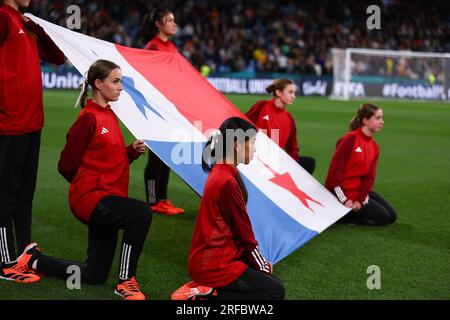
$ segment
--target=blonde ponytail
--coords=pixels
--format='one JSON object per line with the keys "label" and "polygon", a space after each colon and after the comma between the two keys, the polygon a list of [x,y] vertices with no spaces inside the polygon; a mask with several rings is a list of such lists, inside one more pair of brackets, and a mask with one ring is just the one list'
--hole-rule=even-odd
{"label": "blonde ponytail", "polygon": [[86,104],[87,95],[88,91],[88,87],[87,76],[85,75],[83,82],[80,87],[80,93],[78,97],[74,106],[75,109],[79,104],[83,109]]}

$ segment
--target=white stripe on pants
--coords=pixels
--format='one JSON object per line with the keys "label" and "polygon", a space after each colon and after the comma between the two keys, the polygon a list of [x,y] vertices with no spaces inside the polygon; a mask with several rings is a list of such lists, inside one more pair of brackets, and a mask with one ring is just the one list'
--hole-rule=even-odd
{"label": "white stripe on pants", "polygon": [[147,181],[148,191],[148,200],[150,204],[156,204],[156,180],[149,180]]}
{"label": "white stripe on pants", "polygon": [[1,261],[4,262],[10,262],[10,258],[9,253],[7,241],[6,228],[4,227],[2,228],[0,228],[0,247]]}
{"label": "white stripe on pants", "polygon": [[130,262],[131,246],[125,243],[124,242],[122,250],[122,254],[120,268],[120,275],[119,273],[120,278],[124,279],[128,279],[129,265]]}

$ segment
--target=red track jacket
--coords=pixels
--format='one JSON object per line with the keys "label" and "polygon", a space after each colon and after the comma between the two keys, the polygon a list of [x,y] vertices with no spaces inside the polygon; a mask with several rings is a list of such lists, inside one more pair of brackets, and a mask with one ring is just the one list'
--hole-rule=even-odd
{"label": "red track jacket", "polygon": [[[259,270],[259,263],[264,264],[265,259],[260,255],[254,235],[241,188],[237,180],[238,170],[233,166],[226,164],[216,164],[208,176],[195,225],[188,262],[188,270],[193,280],[200,284],[218,288],[226,286],[235,280],[247,269],[249,265]],[[252,257],[253,251],[259,260],[247,259]]]}
{"label": "red track jacket", "polygon": [[26,23],[22,22],[20,12],[5,4],[0,9],[0,135],[17,135],[41,130],[44,122],[42,91],[42,81],[40,65],[40,58],[50,63],[62,64],[65,60],[64,55],[57,47],[40,26],[30,20]]}
{"label": "red track jacket", "polygon": [[334,193],[343,204],[348,199],[362,203],[367,201],[368,193],[372,190],[376,176],[376,170],[379,153],[379,147],[372,137],[366,136],[360,128],[347,133],[337,142],[335,151],[331,161],[330,166],[325,185],[327,189]]}
{"label": "red track jacket", "polygon": [[109,195],[128,197],[129,163],[141,155],[130,145],[126,149],[117,118],[109,106],[103,107],[89,100],[87,104],[80,113],[77,119],[68,132],[66,144],[61,154],[58,166],[59,172],[70,182],[69,195],[69,204],[74,215],[83,223],[87,223],[95,207],[102,198]]}
{"label": "red track jacket", "polygon": [[177,52],[177,48],[176,47],[170,40],[168,41],[163,41],[157,36],[155,36],[152,40],[148,42],[144,49],[149,50],[158,51],[173,52]]}
{"label": "red track jacket", "polygon": [[247,117],[260,129],[265,129],[267,134],[271,139],[275,140],[274,129],[278,129],[278,145],[287,152],[294,160],[299,161],[299,147],[297,141],[297,133],[295,121],[291,114],[285,109],[280,109],[275,106],[273,98],[272,100],[265,101],[264,100],[256,102],[246,114]]}

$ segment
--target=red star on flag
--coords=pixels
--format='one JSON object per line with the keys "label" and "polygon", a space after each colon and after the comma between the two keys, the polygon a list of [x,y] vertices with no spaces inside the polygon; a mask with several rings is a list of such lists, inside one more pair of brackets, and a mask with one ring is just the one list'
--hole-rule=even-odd
{"label": "red star on flag", "polygon": [[295,182],[292,178],[290,174],[286,172],[287,173],[280,174],[278,173],[265,163],[258,157],[257,159],[275,176],[273,178],[269,179],[269,181],[290,192],[306,207],[312,212],[314,213],[314,211],[309,205],[308,201],[313,202],[323,207],[321,203],[314,199],[298,188]]}

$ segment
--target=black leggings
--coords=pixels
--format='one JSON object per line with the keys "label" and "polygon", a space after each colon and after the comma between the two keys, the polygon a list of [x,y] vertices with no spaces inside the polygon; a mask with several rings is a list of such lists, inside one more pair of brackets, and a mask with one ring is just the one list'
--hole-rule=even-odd
{"label": "black leggings", "polygon": [[135,276],[139,258],[152,221],[152,211],[145,202],[129,198],[114,196],[107,196],[100,201],[95,208],[88,222],[89,233],[88,240],[87,258],[85,262],[65,260],[44,255],[39,256],[36,270],[48,276],[66,279],[71,275],[68,271],[71,266],[79,266],[81,273],[81,282],[91,284],[104,284],[109,274],[115,253],[119,230],[124,229],[120,259],[119,278],[126,279]]}
{"label": "black leggings", "polygon": [[351,211],[337,222],[344,223],[364,225],[381,226],[389,224],[394,222],[397,218],[397,214],[394,208],[383,198],[377,193],[372,191],[373,192],[369,192],[369,203],[363,207],[359,212]]}
{"label": "black leggings", "polygon": [[284,299],[285,295],[285,289],[281,281],[272,275],[257,271],[251,268],[247,268],[242,275],[226,287],[216,288],[217,292],[217,296],[210,297],[211,299],[224,300],[265,300],[269,299],[276,300]]}
{"label": "black leggings", "polygon": [[149,150],[149,156],[147,164],[145,169],[144,176],[147,202],[151,204],[155,204],[161,200],[167,199],[167,193],[170,169],[155,153]]}
{"label": "black leggings", "polygon": [[298,161],[298,162],[308,173],[312,175],[315,169],[316,163],[315,159],[311,157],[305,156],[301,156]]}
{"label": "black leggings", "polygon": [[31,240],[32,210],[32,204],[35,191],[38,167],[39,154],[41,137],[41,131],[38,131],[25,134],[6,136],[0,134],[0,262],[10,262],[16,260],[16,246],[19,256]]}

